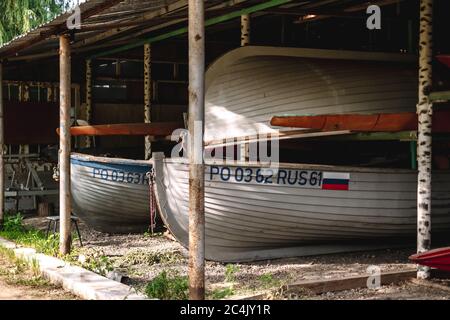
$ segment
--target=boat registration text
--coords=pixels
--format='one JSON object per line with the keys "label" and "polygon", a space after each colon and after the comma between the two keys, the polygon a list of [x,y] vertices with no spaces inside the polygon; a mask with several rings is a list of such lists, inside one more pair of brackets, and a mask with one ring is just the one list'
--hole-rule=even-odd
{"label": "boat registration text", "polygon": [[121,170],[101,169],[93,168],[93,178],[108,181],[116,182],[120,183],[137,184],[149,184],[149,179],[146,173],[130,172],[126,172]]}
{"label": "boat registration text", "polygon": [[330,190],[334,190],[349,191],[350,173],[316,171],[308,170],[276,169],[266,168],[233,167],[221,166],[212,166],[208,167],[207,176],[207,181],[216,181],[242,183],[258,184],[294,186],[317,189]]}

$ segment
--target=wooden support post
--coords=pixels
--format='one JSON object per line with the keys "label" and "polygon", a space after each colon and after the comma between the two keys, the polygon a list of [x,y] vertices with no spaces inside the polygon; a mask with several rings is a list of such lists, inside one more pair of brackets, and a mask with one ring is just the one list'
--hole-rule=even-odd
{"label": "wooden support post", "polygon": [[205,300],[205,225],[204,202],[205,175],[204,154],[204,135],[203,137],[204,119],[205,89],[205,37],[204,4],[204,0],[189,0],[189,119],[189,236],[189,288],[191,300]]}
{"label": "wooden support post", "polygon": [[[417,219],[417,253],[425,252],[431,249],[431,218],[432,158],[432,104],[429,100],[427,95],[432,85],[432,28],[433,6],[433,0],[420,0],[420,30],[419,51],[420,55],[419,62],[419,101],[417,106],[418,118],[418,186]],[[419,266],[417,276],[420,279],[426,279],[430,277],[430,268],[423,266]]]}
{"label": "wooden support post", "polygon": [[[152,97],[151,62],[151,44],[145,44],[144,47],[144,123],[151,123],[151,108]],[[145,140],[145,159],[147,160],[151,158],[152,151],[151,148],[151,137],[146,135]]]}
{"label": "wooden support post", "polygon": [[[86,60],[86,111],[85,118],[88,123],[91,124],[92,114],[92,60]],[[89,148],[91,147],[91,137],[87,136],[85,138],[84,147]]]}
{"label": "wooden support post", "polygon": [[70,171],[70,159],[71,145],[70,122],[71,96],[71,56],[69,38],[67,35],[61,35],[60,38],[60,136],[60,148],[59,155],[60,177],[60,254],[63,255],[69,254],[71,249],[71,194]]}
{"label": "wooden support post", "polygon": [[[241,47],[250,45],[251,27],[250,14],[246,14],[241,16]],[[241,142],[239,146],[240,146],[240,160],[245,162],[249,161],[250,156],[249,155],[249,143],[243,143]]]}
{"label": "wooden support post", "polygon": [[4,134],[4,121],[3,88],[3,63],[4,62],[0,61],[0,231],[2,228],[4,220],[5,188],[5,180],[4,159],[4,147],[5,143]]}

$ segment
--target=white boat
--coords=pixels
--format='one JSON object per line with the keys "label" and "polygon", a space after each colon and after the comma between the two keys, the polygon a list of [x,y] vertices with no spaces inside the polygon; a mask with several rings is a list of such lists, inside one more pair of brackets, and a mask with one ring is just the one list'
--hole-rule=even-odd
{"label": "white boat", "polygon": [[148,174],[151,170],[151,164],[147,161],[99,157],[73,153],[71,157],[71,176],[73,211],[78,216],[89,226],[98,231],[110,233],[127,233],[142,232],[149,229],[151,219],[150,206],[150,187]]}
{"label": "white boat", "polygon": [[[209,163],[205,172],[206,258],[210,260],[229,262],[238,262],[361,250],[375,248],[390,247],[394,244],[414,244],[416,233],[416,216],[417,172],[413,170],[386,169],[288,164],[281,164],[279,172],[273,171],[273,175],[263,176],[263,167],[253,164],[237,164]],[[188,189],[189,179],[187,159],[164,159],[163,154],[155,154],[153,160],[156,197],[160,215],[168,229],[183,246],[188,247],[188,207],[189,199]],[[433,175],[433,233],[437,235],[450,231],[450,172],[437,171]]]}
{"label": "white boat", "polygon": [[210,145],[222,144],[225,139],[243,139],[260,134],[277,134],[279,130],[286,134],[299,128],[286,128],[272,127],[269,122],[274,115],[292,114],[300,115],[341,114],[355,113],[368,114],[373,113],[416,112],[418,78],[415,57],[403,54],[395,54],[312,49],[247,46],[230,51],[214,62],[208,69],[206,77],[205,128],[205,144]]}

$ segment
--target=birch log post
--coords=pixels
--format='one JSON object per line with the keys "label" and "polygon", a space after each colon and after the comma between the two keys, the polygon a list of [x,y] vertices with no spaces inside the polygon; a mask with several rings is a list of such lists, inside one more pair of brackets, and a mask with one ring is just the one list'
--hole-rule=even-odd
{"label": "birch log post", "polygon": [[[250,15],[246,14],[241,16],[241,45],[242,47],[250,45],[251,24]],[[250,160],[249,149],[249,143],[245,143],[241,141],[240,144],[240,160],[245,162]],[[251,159],[254,160],[256,159]]]}
{"label": "birch log post", "polygon": [[[419,101],[417,106],[418,118],[418,173],[417,234],[417,252],[420,253],[430,250],[431,246],[431,218],[432,158],[432,105],[428,99],[428,93],[432,85],[432,32],[433,0],[420,0],[420,30],[419,49],[420,53],[419,62]],[[417,276],[420,279],[426,279],[430,277],[430,272],[429,267],[419,266]]]}
{"label": "birch log post", "polygon": [[251,30],[250,25],[251,21],[250,20],[250,15],[248,14],[246,14],[241,16],[241,47],[250,45],[250,34]]}
{"label": "birch log post", "polygon": [[[86,121],[90,124],[91,123],[92,115],[92,60],[88,59],[90,60],[86,60],[86,104],[85,117]],[[86,135],[84,145],[87,149],[91,147],[91,137],[87,136]]]}
{"label": "birch log post", "polygon": [[[152,95],[151,91],[152,87],[151,78],[151,44],[145,44],[144,47],[144,123],[151,123],[151,101]],[[151,158],[152,151],[151,148],[151,137],[146,135],[145,140],[145,159],[148,160]]]}

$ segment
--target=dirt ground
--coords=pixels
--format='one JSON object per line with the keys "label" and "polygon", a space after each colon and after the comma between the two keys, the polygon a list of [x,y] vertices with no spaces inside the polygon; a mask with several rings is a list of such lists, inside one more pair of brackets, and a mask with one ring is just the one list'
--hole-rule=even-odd
{"label": "dirt ground", "polygon": [[10,261],[0,253],[0,300],[77,300],[77,298],[59,287],[52,285],[45,280],[39,277],[36,277],[31,270],[24,268],[23,269]]}
{"label": "dirt ground", "polygon": [[[227,298],[250,296],[275,290],[283,285],[303,280],[319,280],[362,275],[366,275],[368,266],[378,266],[382,272],[400,271],[415,268],[414,264],[409,263],[408,258],[414,251],[414,247],[409,249],[396,249],[354,253],[304,257],[228,265],[209,261],[206,265],[206,278],[209,297],[214,299],[222,290],[228,290]],[[141,291],[148,282],[163,271],[175,272],[181,275],[187,275],[187,250],[178,243],[162,235],[154,237],[147,235],[112,235],[96,232],[82,223],[80,227],[84,245],[83,251],[90,250],[98,251],[107,256],[112,263],[116,271],[125,276],[121,281]],[[354,290],[336,293],[331,293],[317,296],[301,295],[296,298],[303,299],[449,299],[450,291],[432,289],[410,283],[404,283],[396,286],[385,286],[377,290]],[[25,219],[27,224],[43,229],[46,225],[45,219],[39,218]]]}

